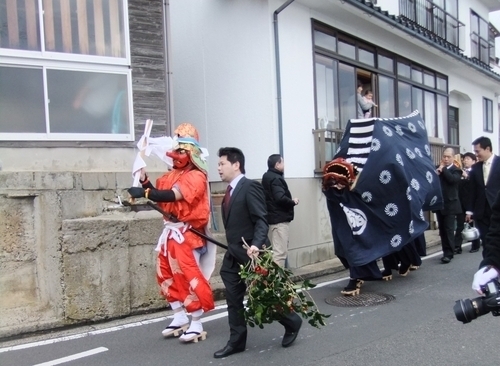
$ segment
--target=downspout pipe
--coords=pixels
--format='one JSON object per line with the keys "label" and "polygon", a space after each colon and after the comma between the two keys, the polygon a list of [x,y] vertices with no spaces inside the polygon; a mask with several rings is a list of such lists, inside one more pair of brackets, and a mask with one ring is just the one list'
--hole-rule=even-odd
{"label": "downspout pipe", "polygon": [[173,93],[173,85],[172,81],[171,60],[172,51],[171,50],[171,43],[170,20],[170,5],[168,0],[163,1],[163,14],[164,18],[163,23],[164,45],[165,78],[166,100],[167,115],[166,118],[166,129],[165,133],[168,135],[172,135],[174,130],[174,120]]}
{"label": "downspout pipe", "polygon": [[273,12],[273,18],[274,31],[275,51],[275,61],[276,77],[277,99],[278,128],[279,138],[279,152],[282,157],[283,155],[283,131],[282,108],[281,85],[280,65],[279,42],[278,18],[278,14],[286,8],[296,0],[288,0]]}

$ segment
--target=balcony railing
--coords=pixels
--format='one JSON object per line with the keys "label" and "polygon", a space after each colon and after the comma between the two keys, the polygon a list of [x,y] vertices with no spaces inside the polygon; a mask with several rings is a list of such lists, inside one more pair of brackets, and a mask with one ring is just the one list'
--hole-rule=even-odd
{"label": "balcony railing", "polygon": [[459,41],[459,28],[465,24],[460,22],[457,18],[430,0],[399,0],[400,16],[421,29],[428,31],[433,35],[458,48],[460,48]]}
{"label": "balcony railing", "polygon": [[[313,131],[315,151],[315,174],[321,174],[326,163],[330,162],[336,154],[340,144],[344,131],[342,130],[318,129]],[[439,165],[442,156],[443,150],[446,147],[454,148],[457,153],[460,151],[460,147],[456,145],[452,145],[434,142],[430,142],[431,158],[435,166]]]}

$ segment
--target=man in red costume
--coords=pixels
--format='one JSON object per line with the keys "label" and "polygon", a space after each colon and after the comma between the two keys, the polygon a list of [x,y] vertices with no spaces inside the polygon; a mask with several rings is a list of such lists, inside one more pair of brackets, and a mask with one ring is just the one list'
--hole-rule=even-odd
{"label": "man in red costume", "polygon": [[[157,278],[162,293],[174,311],[173,320],[162,333],[165,337],[181,335],[179,341],[186,342],[203,340],[206,336],[200,319],[203,313],[213,309],[214,303],[211,287],[208,281],[216,258],[208,252],[212,252],[204,239],[189,230],[190,226],[200,232],[206,232],[210,214],[207,171],[207,165],[198,142],[198,132],[191,124],[183,123],[175,131],[175,145],[166,153],[173,161],[173,169],[156,180],[156,188],[149,180],[145,171],[141,170],[141,187],[132,187],[128,191],[133,198],[144,197],[156,202],[164,211],[172,214],[177,220],[164,217],[164,229],[158,241]],[[186,311],[192,314],[192,320],[190,324]],[[209,269],[204,268],[207,261]]]}

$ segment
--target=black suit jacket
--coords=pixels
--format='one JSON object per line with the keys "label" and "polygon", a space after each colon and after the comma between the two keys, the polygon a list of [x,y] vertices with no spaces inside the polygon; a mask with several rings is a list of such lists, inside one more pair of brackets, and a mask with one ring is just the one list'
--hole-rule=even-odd
{"label": "black suit jacket", "polygon": [[249,259],[246,251],[243,247],[242,236],[249,245],[254,245],[260,249],[264,243],[269,248],[268,231],[268,224],[266,218],[267,213],[265,195],[262,185],[258,182],[243,177],[233,190],[229,203],[228,212],[225,212],[225,206],[223,201],[222,208],[222,216],[225,229],[228,246],[228,252],[241,264],[246,264]]}
{"label": "black suit jacket", "polygon": [[[459,183],[459,188],[458,186],[459,193],[459,197],[462,208],[464,215],[468,207],[468,202],[470,201],[471,193],[471,186],[470,181],[468,176],[467,177],[467,178],[462,177]],[[469,172],[468,174],[470,173],[470,169]]]}
{"label": "black suit jacket", "polygon": [[460,203],[458,189],[458,185],[461,179],[462,170],[453,165],[449,168],[444,168],[439,176],[443,198],[444,204],[443,209],[440,210],[441,214],[445,215],[449,215],[458,214],[462,212],[461,204]]}
{"label": "black suit jacket", "polygon": [[484,182],[483,169],[483,162],[479,162],[473,165],[469,176],[471,192],[467,211],[472,211],[475,219],[481,219],[484,214],[487,201],[491,208],[500,189],[500,157],[494,156],[487,183],[485,186]]}
{"label": "black suit jacket", "polygon": [[497,195],[496,199],[492,206],[491,224],[487,235],[484,247],[483,256],[484,258],[480,266],[480,267],[488,265],[494,266],[498,270],[500,270],[500,194]]}

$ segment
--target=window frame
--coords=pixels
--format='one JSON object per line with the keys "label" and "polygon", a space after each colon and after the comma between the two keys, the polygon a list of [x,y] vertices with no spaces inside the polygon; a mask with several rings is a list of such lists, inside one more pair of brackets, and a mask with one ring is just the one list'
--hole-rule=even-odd
{"label": "window frame", "polygon": [[493,100],[483,97],[483,131],[486,132],[492,133],[493,131]]}
{"label": "window frame", "polygon": [[[135,141],[131,59],[129,25],[128,0],[121,0],[123,12],[120,20],[123,24],[123,37],[124,57],[118,57],[47,51],[45,45],[45,26],[43,8],[43,0],[37,0],[38,6],[38,26],[40,47],[40,51],[9,48],[0,48],[0,66],[10,67],[15,66],[39,68],[42,70],[44,95],[45,123],[49,132],[39,133],[9,132],[0,132],[0,141],[62,141],[75,142],[79,141],[114,142],[131,142]],[[47,69],[70,71],[79,71],[125,75],[126,79],[128,104],[128,122],[129,132],[117,134],[109,133],[104,134],[86,133],[58,133],[50,132],[49,106],[47,83]]]}
{"label": "window frame", "polygon": [[[491,53],[492,47],[494,50],[494,43],[490,43],[490,27],[489,22],[484,19],[477,13],[471,9],[470,12],[470,26],[471,30],[470,35],[471,53],[471,57],[476,59],[484,64],[489,65],[491,58]],[[486,60],[483,60],[481,49],[484,44],[488,45],[487,50]],[[481,21],[486,25],[486,35],[481,34]],[[475,23],[477,30],[472,31],[472,28]],[[474,36],[477,37],[476,41],[473,40]]]}

